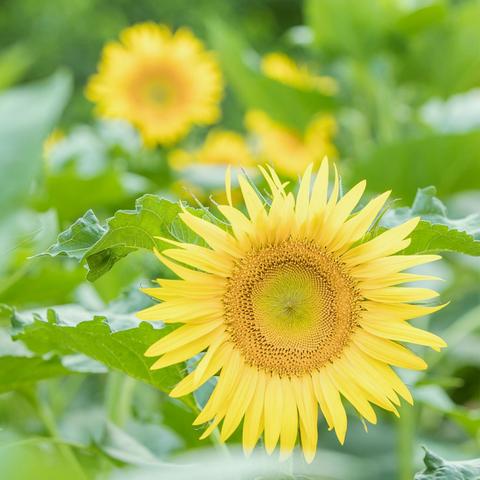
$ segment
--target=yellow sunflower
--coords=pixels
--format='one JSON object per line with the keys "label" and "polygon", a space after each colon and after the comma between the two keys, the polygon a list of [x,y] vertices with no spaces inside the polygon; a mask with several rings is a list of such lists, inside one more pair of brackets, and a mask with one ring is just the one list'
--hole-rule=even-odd
{"label": "yellow sunflower", "polygon": [[310,163],[318,165],[325,156],[332,158],[337,157],[337,150],[332,140],[337,128],[335,119],[330,115],[319,115],[310,122],[303,134],[293,129],[279,123],[270,118],[266,113],[258,110],[250,110],[245,117],[245,124],[248,130],[256,137],[260,158],[268,163],[272,163],[279,173],[295,178],[302,173]]}
{"label": "yellow sunflower", "polygon": [[183,396],[197,389],[211,377],[218,374],[218,381],[208,401],[195,421],[195,425],[212,421],[201,437],[206,437],[222,422],[220,439],[227,440],[243,421],[243,446],[247,453],[253,449],[262,433],[266,450],[271,453],[279,443],[282,457],[291,453],[299,434],[306,461],[312,461],[317,447],[317,419],[320,411],[342,444],[348,427],[344,402],[350,402],[361,417],[372,423],[377,422],[373,404],[398,415],[399,396],[412,403],[411,394],[391,366],[422,370],[428,365],[398,341],[430,346],[437,351],[446,345],[437,335],[411,326],[408,320],[435,312],[443,306],[426,306],[415,303],[438,296],[434,290],[398,285],[433,278],[402,271],[438,259],[437,255],[396,255],[411,242],[407,238],[419,221],[412,219],[373,238],[366,233],[388,198],[389,191],[377,197],[353,214],[365,188],[364,180],[339,199],[339,179],[336,169],[333,189],[328,196],[328,162],[324,161],[312,185],[312,165],[306,169],[296,195],[287,192],[273,169],[260,169],[270,188],[270,202],[261,197],[244,176],[238,176],[247,214],[233,207],[230,195],[230,176],[226,177],[227,204],[217,207],[230,225],[229,232],[186,211],[181,214],[183,222],[206,241],[209,247],[172,242],[175,247],[156,254],[161,261],[178,276],[177,280],[158,279],[160,287],[145,289],[146,293],[163,302],[138,313],[141,319],[184,324],[148,348],[146,356],[158,358],[151,369],[157,369],[183,361],[205,351],[195,368],[170,392],[173,397]]}
{"label": "yellow sunflower", "polygon": [[261,63],[261,70],[267,76],[282,83],[304,90],[316,90],[325,95],[334,95],[338,90],[338,85],[334,78],[327,76],[322,76],[312,73],[306,65],[298,65],[294,60],[284,53],[278,52],[272,52],[263,57]]}
{"label": "yellow sunflower", "polygon": [[205,51],[203,44],[185,27],[173,32],[166,26],[148,22],[132,26],[121,32],[120,41],[107,44],[104,48],[97,73],[90,80],[86,89],[86,95],[92,101],[97,103],[97,111],[100,116],[128,120],[140,130],[145,142],[149,145],[173,143],[185,135],[194,124],[212,124],[220,117],[219,104],[223,90],[223,81],[219,66],[212,53]]}
{"label": "yellow sunflower", "polygon": [[188,151],[181,149],[174,150],[169,155],[168,159],[171,167],[180,170],[191,165],[198,164],[216,166],[225,166],[229,165],[246,167],[254,165],[254,160],[244,139],[239,133],[226,130],[213,130],[210,131],[201,147],[192,151]]}

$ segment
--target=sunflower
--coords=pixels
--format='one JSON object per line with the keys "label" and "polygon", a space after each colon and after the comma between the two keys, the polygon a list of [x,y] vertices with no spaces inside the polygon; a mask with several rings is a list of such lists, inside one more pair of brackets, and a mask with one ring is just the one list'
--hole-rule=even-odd
{"label": "sunflower", "polygon": [[121,33],[120,41],[107,44],[104,48],[98,71],[90,80],[86,89],[86,96],[92,101],[97,103],[98,114],[103,117],[125,119],[135,125],[140,130],[146,145],[170,144],[185,136],[193,124],[212,124],[220,117],[219,104],[223,90],[223,80],[218,64],[214,56],[205,50],[203,44],[186,28],[180,28],[174,33],[166,26],[148,22],[135,25],[126,29]]}
{"label": "sunflower", "polygon": [[238,178],[248,214],[235,208],[230,199],[230,176],[226,177],[227,204],[217,207],[231,226],[227,231],[184,210],[180,215],[186,225],[205,240],[208,246],[171,242],[175,247],[155,254],[180,279],[158,280],[160,287],[145,289],[146,293],[163,302],[138,313],[141,319],[184,324],[150,347],[144,355],[158,358],[151,368],[156,369],[184,361],[205,351],[195,368],[170,392],[173,397],[183,396],[198,388],[217,373],[218,381],[208,401],[195,421],[195,425],[211,422],[201,437],[207,437],[222,421],[221,440],[227,440],[243,421],[243,446],[247,453],[253,449],[262,433],[266,450],[269,454],[279,445],[282,457],[290,455],[299,434],[306,461],[311,462],[316,452],[319,411],[342,444],[346,435],[347,419],[344,403],[349,402],[363,419],[376,424],[375,405],[398,415],[399,396],[412,404],[412,395],[391,366],[421,370],[428,365],[398,341],[430,346],[437,351],[446,345],[437,335],[411,326],[407,321],[437,311],[443,306],[427,306],[416,303],[439,295],[431,289],[398,286],[405,283],[433,278],[402,271],[440,258],[435,255],[398,255],[410,242],[408,237],[418,223],[418,217],[373,237],[367,232],[389,196],[387,192],[369,201],[362,209],[352,213],[366,188],[364,180],[339,199],[339,179],[336,169],[333,189],[328,196],[328,162],[324,161],[312,185],[312,166],[307,167],[295,196],[288,192],[273,169],[260,168],[270,189],[270,200],[263,199],[242,174]]}
{"label": "sunflower", "polygon": [[179,149],[172,151],[169,155],[168,159],[171,167],[180,170],[191,165],[197,164],[215,166],[227,166],[229,165],[246,167],[254,165],[254,160],[244,139],[239,133],[227,130],[212,130],[208,134],[202,146],[196,150],[190,151]]}
{"label": "sunflower", "polygon": [[317,75],[311,72],[309,68],[305,65],[298,65],[294,60],[284,53],[278,52],[272,52],[263,57],[261,63],[261,70],[268,77],[290,86],[305,90],[315,90],[325,95],[334,95],[338,90],[338,85],[333,77]]}
{"label": "sunflower", "polygon": [[271,119],[265,112],[258,110],[250,110],[245,117],[245,125],[257,140],[258,152],[260,157],[267,162],[271,162],[280,173],[296,179],[310,163],[318,165],[325,156],[332,158],[337,156],[337,150],[332,140],[337,130],[335,118],[328,114],[316,116],[307,126],[304,133],[288,127]]}

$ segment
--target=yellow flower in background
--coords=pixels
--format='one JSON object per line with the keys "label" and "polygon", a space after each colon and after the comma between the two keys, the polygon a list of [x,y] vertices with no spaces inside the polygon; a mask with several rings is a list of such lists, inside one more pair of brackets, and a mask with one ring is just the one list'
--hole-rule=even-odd
{"label": "yellow flower in background", "polygon": [[168,155],[169,162],[172,168],[181,169],[196,164],[226,166],[228,165],[245,167],[254,165],[254,160],[242,135],[232,131],[222,130],[212,130],[207,136],[202,146],[194,151],[188,151],[181,149],[175,150]]}
{"label": "yellow flower in background", "polygon": [[86,96],[97,105],[98,114],[103,117],[128,120],[139,129],[147,145],[164,144],[172,144],[187,134],[194,124],[213,124],[220,116],[219,104],[223,91],[223,81],[219,66],[212,53],[206,51],[202,43],[186,28],[181,28],[173,33],[167,26],[150,23],[144,23],[127,28],[121,33],[120,42],[113,42],[105,45],[97,74],[91,77],[86,89]]}
{"label": "yellow flower in background", "polygon": [[158,369],[187,360],[205,351],[193,370],[170,393],[177,398],[190,393],[218,374],[218,381],[208,401],[195,421],[195,426],[211,421],[201,438],[207,437],[222,421],[221,440],[227,440],[243,421],[243,445],[246,452],[252,451],[263,432],[265,448],[270,454],[279,444],[282,457],[289,455],[300,436],[305,459],[312,462],[317,446],[317,420],[320,411],[342,444],[348,429],[344,401],[353,405],[360,417],[376,423],[375,405],[398,415],[399,396],[412,403],[411,394],[391,366],[420,370],[427,366],[423,360],[398,342],[426,345],[438,350],[446,345],[438,336],[410,325],[408,320],[435,312],[443,306],[425,306],[414,303],[436,297],[437,293],[430,289],[398,286],[405,283],[433,279],[427,276],[406,273],[402,270],[439,259],[437,255],[396,255],[410,244],[408,237],[417,225],[418,217],[372,238],[366,235],[389,195],[389,191],[373,199],[360,210],[352,214],[366,188],[364,180],[339,199],[339,177],[336,170],[333,188],[328,196],[328,162],[324,161],[312,184],[312,165],[306,169],[296,195],[288,192],[273,169],[260,169],[271,191],[268,204],[241,173],[238,178],[247,214],[233,206],[230,193],[231,177],[226,175],[227,202],[217,208],[230,225],[228,232],[184,210],[180,217],[187,226],[206,241],[207,247],[165,240],[174,246],[156,255],[179,279],[158,279],[158,288],[146,288],[145,292],[161,302],[139,313],[141,319],[182,325],[152,345],[144,355],[158,358],[151,368]]}
{"label": "yellow flower in background", "polygon": [[46,160],[49,156],[57,144],[66,137],[63,131],[59,129],[54,129],[48,136],[44,141],[43,146],[43,156]]}
{"label": "yellow flower in background", "polygon": [[261,63],[261,69],[264,74],[269,77],[280,82],[296,88],[310,90],[316,90],[325,95],[334,95],[338,90],[338,85],[334,78],[327,76],[320,76],[312,73],[306,65],[299,65],[291,58],[285,54],[280,52],[274,52],[263,56]]}
{"label": "yellow flower in background", "polygon": [[272,164],[281,173],[295,178],[304,171],[308,164],[312,163],[317,165],[326,156],[333,158],[337,157],[337,150],[332,140],[337,128],[335,119],[330,115],[322,115],[314,118],[307,127],[303,135],[298,132],[271,119],[265,112],[253,110],[248,112],[245,118],[245,124],[248,130],[257,137],[259,154],[263,161]]}

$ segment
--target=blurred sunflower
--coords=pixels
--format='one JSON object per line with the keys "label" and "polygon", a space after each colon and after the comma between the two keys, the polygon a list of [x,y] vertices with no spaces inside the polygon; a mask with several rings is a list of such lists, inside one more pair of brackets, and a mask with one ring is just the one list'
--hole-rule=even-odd
{"label": "blurred sunflower", "polygon": [[337,127],[335,119],[330,115],[321,115],[314,118],[308,125],[303,135],[297,131],[273,120],[264,112],[257,110],[252,110],[246,113],[245,122],[246,127],[257,139],[259,155],[262,160],[273,165],[280,173],[295,178],[304,171],[308,164],[312,163],[316,166],[326,156],[334,159],[337,155],[337,150],[331,139],[335,135]]}
{"label": "blurred sunflower", "polygon": [[42,153],[44,158],[47,159],[55,148],[65,137],[64,132],[60,129],[54,129],[43,142],[43,149]]}
{"label": "blurred sunflower", "polygon": [[222,130],[212,130],[208,134],[202,146],[196,150],[190,151],[179,149],[172,151],[169,155],[168,159],[171,167],[179,170],[194,164],[207,165],[225,166],[229,165],[246,167],[254,165],[254,160],[242,135],[232,131]]}
{"label": "blurred sunflower", "polygon": [[310,90],[316,90],[325,95],[334,95],[338,90],[338,85],[334,78],[327,76],[320,76],[312,73],[306,65],[298,65],[294,60],[284,53],[278,52],[272,52],[263,57],[261,63],[261,70],[267,76],[282,83],[301,89]]}
{"label": "blurred sunflower", "polygon": [[[223,180],[225,173],[225,168],[229,166],[243,167],[248,168],[254,166],[255,162],[243,136],[236,132],[225,130],[212,130],[208,134],[202,146],[192,151],[181,149],[173,150],[168,157],[169,164],[174,169],[182,172],[182,177],[178,182],[174,182],[171,186],[172,191],[181,198],[191,198],[193,194],[200,202],[207,202],[211,196],[218,202],[226,202],[225,193],[223,186]],[[239,194],[238,188],[233,188],[232,192],[233,198],[238,198]]]}
{"label": "blurred sunflower", "polygon": [[397,341],[430,346],[436,351],[445,346],[442,338],[412,326],[406,321],[439,310],[443,306],[425,306],[412,303],[436,297],[436,292],[427,288],[398,287],[402,283],[431,279],[431,277],[401,272],[405,269],[439,259],[434,255],[394,255],[410,244],[408,236],[418,224],[418,217],[373,237],[365,235],[389,196],[387,192],[370,201],[364,208],[352,214],[365,189],[364,180],[339,199],[339,179],[336,169],[333,189],[328,197],[328,164],[325,160],[312,186],[312,166],[306,168],[296,196],[287,192],[274,170],[260,169],[271,191],[271,202],[267,203],[242,174],[238,177],[248,216],[233,206],[230,193],[231,175],[226,176],[227,204],[217,206],[230,225],[229,232],[184,210],[180,217],[187,226],[206,241],[209,247],[170,241],[175,247],[156,254],[158,258],[180,278],[176,280],[158,279],[159,288],[147,288],[144,292],[163,302],[138,313],[141,319],[184,324],[151,346],[144,355],[160,358],[150,368],[157,369],[183,361],[207,350],[194,369],[172,390],[171,397],[189,394],[219,372],[218,382],[194,425],[213,420],[201,437],[207,437],[222,420],[221,438],[226,441],[243,421],[243,445],[246,452],[251,452],[263,431],[266,451],[271,453],[279,442],[282,456],[289,455],[295,445],[299,430],[305,459],[310,462],[315,455],[317,443],[317,421],[319,406],[330,428],[334,428],[340,442],[344,441],[348,425],[343,400],[350,402],[363,419],[376,423],[374,404],[398,415],[399,396],[412,403],[411,394],[390,365],[413,369],[426,369],[426,363]]}
{"label": "blurred sunflower", "polygon": [[139,129],[147,145],[164,144],[171,144],[186,135],[193,124],[210,124],[215,122],[220,116],[219,103],[223,90],[223,81],[219,66],[212,53],[205,51],[203,44],[186,28],[180,28],[174,33],[167,26],[150,23],[144,23],[127,28],[121,33],[120,42],[113,42],[105,45],[97,74],[92,76],[86,88],[86,96],[92,101],[97,103],[98,114],[103,117],[124,119],[129,121]]}

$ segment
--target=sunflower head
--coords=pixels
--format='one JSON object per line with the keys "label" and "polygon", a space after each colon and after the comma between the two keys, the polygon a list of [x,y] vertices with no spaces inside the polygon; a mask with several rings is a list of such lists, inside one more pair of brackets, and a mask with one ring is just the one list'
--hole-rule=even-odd
{"label": "sunflower head", "polygon": [[336,120],[330,115],[320,115],[313,118],[306,128],[304,133],[288,127],[271,119],[265,112],[257,110],[250,110],[245,117],[245,125],[256,139],[260,156],[266,161],[271,162],[279,172],[289,177],[296,178],[301,175],[310,162],[317,166],[325,156],[336,157],[337,151],[332,139],[336,132]]}
{"label": "sunflower head", "polygon": [[196,150],[188,151],[181,149],[175,150],[169,154],[169,162],[172,167],[179,170],[194,164],[217,166],[229,166],[227,165],[248,167],[254,165],[254,160],[244,139],[239,133],[233,131],[223,130],[212,130],[208,134],[202,146]]}
{"label": "sunflower head", "polygon": [[166,26],[149,22],[128,27],[121,33],[119,42],[111,42],[104,47],[98,69],[98,73],[91,77],[86,89],[86,94],[89,99],[97,104],[97,113],[103,117],[124,119],[134,124],[140,131],[147,145],[170,144],[185,136],[193,124],[210,124],[216,121],[220,115],[219,104],[223,90],[223,81],[219,66],[213,54],[205,50],[201,42],[185,27],[173,32]]}
{"label": "sunflower head", "polygon": [[336,170],[333,187],[328,195],[328,162],[324,160],[316,177],[312,179],[312,165],[308,166],[295,194],[288,191],[273,169],[260,169],[269,187],[268,198],[263,197],[242,174],[238,178],[246,210],[236,208],[232,203],[229,173],[226,179],[226,203],[217,207],[228,226],[226,230],[185,210],[181,215],[183,222],[206,241],[207,246],[169,241],[174,247],[157,254],[158,258],[179,277],[175,280],[158,280],[159,287],[146,289],[146,293],[162,302],[139,313],[141,319],[179,324],[178,328],[151,346],[145,355],[159,358],[151,365],[154,370],[183,361],[204,352],[193,369],[170,393],[175,397],[192,392],[216,374],[219,379],[195,424],[210,422],[202,437],[208,436],[221,422],[221,437],[224,441],[243,423],[243,444],[246,452],[251,452],[262,433],[266,450],[271,453],[279,443],[282,457],[291,452],[299,435],[306,460],[310,462],[316,453],[318,415],[322,415],[342,444],[347,430],[346,404],[350,404],[362,419],[376,424],[375,405],[397,415],[401,397],[411,403],[411,394],[393,368],[425,369],[426,363],[401,343],[407,342],[439,349],[446,345],[438,336],[410,325],[409,320],[434,312],[443,307],[417,303],[438,296],[434,290],[403,285],[434,278],[404,271],[414,266],[437,260],[437,255],[399,255],[410,243],[408,237],[418,223],[417,218],[374,236],[368,231],[387,200],[389,191],[373,199],[356,210],[365,188],[364,180],[339,198],[339,179]]}

